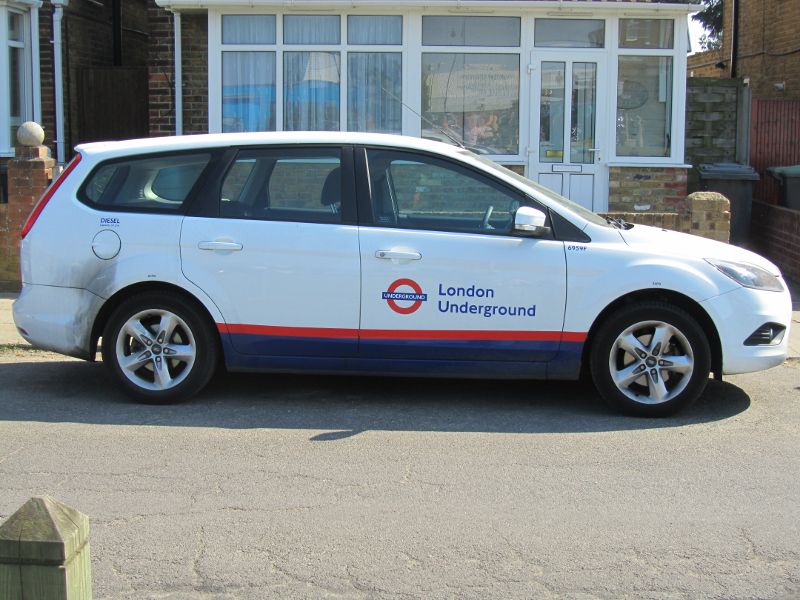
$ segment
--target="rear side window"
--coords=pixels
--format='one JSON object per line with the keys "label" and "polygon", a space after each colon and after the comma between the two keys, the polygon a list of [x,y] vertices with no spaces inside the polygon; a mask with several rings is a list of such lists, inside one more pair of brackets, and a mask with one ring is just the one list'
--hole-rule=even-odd
{"label": "rear side window", "polygon": [[342,223],[342,181],[341,150],[328,148],[309,148],[305,149],[265,149],[247,150],[240,152],[227,174],[222,186],[220,201],[220,215],[224,217],[263,220],[308,222],[313,223]]}
{"label": "rear side window", "polygon": [[80,197],[83,202],[94,206],[116,210],[124,210],[128,209],[159,212],[175,212],[180,211],[189,194],[212,157],[209,153],[194,153],[190,154],[175,154],[128,159],[104,163],[94,170],[80,191]]}

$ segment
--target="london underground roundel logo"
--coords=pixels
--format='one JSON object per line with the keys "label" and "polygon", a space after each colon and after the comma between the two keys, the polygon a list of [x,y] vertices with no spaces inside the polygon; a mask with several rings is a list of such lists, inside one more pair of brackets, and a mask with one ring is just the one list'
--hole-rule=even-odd
{"label": "london underground roundel logo", "polygon": [[[406,278],[402,278],[394,281],[381,296],[387,303],[390,308],[397,313],[405,315],[414,313],[421,307],[422,303],[427,300],[427,294],[423,293],[422,289],[418,283],[413,280]],[[406,303],[411,301],[411,305],[400,306],[398,302]],[[398,292],[399,288],[410,288],[411,292],[403,290]]]}

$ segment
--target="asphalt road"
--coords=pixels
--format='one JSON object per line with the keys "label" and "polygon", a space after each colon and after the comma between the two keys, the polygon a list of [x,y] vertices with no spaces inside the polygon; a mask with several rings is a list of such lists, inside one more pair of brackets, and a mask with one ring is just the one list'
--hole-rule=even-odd
{"label": "asphalt road", "polygon": [[591,389],[574,384],[291,376],[226,376],[189,404],[164,407],[133,405],[114,390],[103,366],[8,346],[0,351],[0,518],[7,517],[31,496],[48,494],[90,515],[94,595],[98,599],[359,598],[797,598],[800,594],[800,361],[795,359],[769,372],[712,382],[698,404],[677,419],[643,420],[614,415],[601,404]]}

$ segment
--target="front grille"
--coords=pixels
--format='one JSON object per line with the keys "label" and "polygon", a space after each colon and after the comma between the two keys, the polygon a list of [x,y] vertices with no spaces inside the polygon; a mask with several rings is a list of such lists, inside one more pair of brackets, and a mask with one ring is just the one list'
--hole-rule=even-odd
{"label": "front grille", "polygon": [[745,346],[776,345],[781,343],[786,329],[785,326],[775,323],[766,323],[754,331],[744,342]]}

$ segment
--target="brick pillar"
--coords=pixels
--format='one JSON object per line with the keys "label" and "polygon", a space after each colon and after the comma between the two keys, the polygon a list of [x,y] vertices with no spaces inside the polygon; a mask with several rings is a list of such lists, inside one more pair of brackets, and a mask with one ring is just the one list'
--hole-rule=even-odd
{"label": "brick pillar", "polygon": [[13,291],[20,289],[19,243],[21,231],[33,207],[52,181],[52,172],[55,162],[49,155],[49,149],[45,146],[17,146],[15,158],[8,162],[8,203],[5,209],[5,223],[0,222],[0,290]]}
{"label": "brick pillar", "polygon": [[730,201],[724,196],[716,192],[695,192],[686,197],[691,217],[691,228],[690,233],[718,241],[728,242],[730,235]]}

